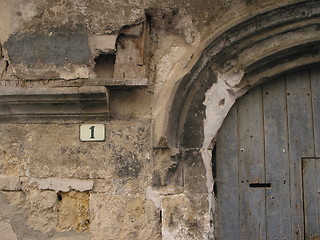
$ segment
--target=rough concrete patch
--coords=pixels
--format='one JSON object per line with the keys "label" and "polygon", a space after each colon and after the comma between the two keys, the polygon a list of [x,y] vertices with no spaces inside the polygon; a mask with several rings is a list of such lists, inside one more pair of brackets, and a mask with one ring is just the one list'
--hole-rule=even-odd
{"label": "rough concrete patch", "polygon": [[156,208],[160,209],[161,207],[161,203],[162,197],[160,193],[154,190],[149,186],[146,190],[146,197],[153,202]]}
{"label": "rough concrete patch", "polygon": [[82,192],[84,191],[88,191],[93,189],[94,181],[92,180],[84,180],[65,178],[55,178],[37,179],[33,178],[32,180],[36,182],[38,185],[39,189],[43,190],[47,190],[47,189],[56,191],[57,192],[69,192],[70,190],[74,190]]}
{"label": "rough concrete patch", "polygon": [[15,176],[10,176],[0,175],[0,190],[15,191],[21,190],[21,185],[20,178]]}
{"label": "rough concrete patch", "polygon": [[163,239],[170,240],[200,239],[206,239],[206,233],[208,232],[209,224],[208,204],[207,199],[207,194],[200,194],[188,196],[184,194],[178,194],[180,195],[167,196],[163,198],[162,203],[162,233]]}
{"label": "rough concrete patch", "polygon": [[145,194],[129,194],[115,195],[108,193],[92,193],[90,196],[90,214],[91,220],[90,227],[91,239],[98,240],[114,240],[118,239],[129,240],[160,240],[161,238],[160,233],[161,227],[159,210],[155,208],[154,204],[150,201],[146,199]]}
{"label": "rough concrete patch", "polygon": [[194,25],[192,17],[186,13],[187,12],[183,9],[181,9],[178,14],[175,21],[175,29],[179,30],[177,31],[182,31],[186,43],[190,44],[194,46],[200,43],[201,38],[200,37],[200,33],[199,33]]}
{"label": "rough concrete patch", "polygon": [[155,162],[153,175],[152,186],[159,189],[161,186],[161,193],[179,193],[184,190],[183,177],[183,165],[181,161],[179,161],[178,157],[179,153],[173,151],[176,150],[166,148],[164,149],[154,149],[153,153],[154,155]]}
{"label": "rough concrete patch", "polygon": [[111,50],[115,50],[116,44],[117,35],[101,35],[99,36],[95,35],[91,35],[89,38],[89,44],[93,51],[109,52]]}
{"label": "rough concrete patch", "polygon": [[138,158],[137,154],[131,151],[126,152],[123,156],[116,156],[116,163],[115,161],[116,167],[116,174],[121,178],[138,178],[143,168],[143,164]]}
{"label": "rough concrete patch", "polygon": [[2,233],[1,239],[4,240],[18,240],[16,235],[12,228],[11,224],[7,222],[3,221],[1,221],[0,224],[0,233]]}

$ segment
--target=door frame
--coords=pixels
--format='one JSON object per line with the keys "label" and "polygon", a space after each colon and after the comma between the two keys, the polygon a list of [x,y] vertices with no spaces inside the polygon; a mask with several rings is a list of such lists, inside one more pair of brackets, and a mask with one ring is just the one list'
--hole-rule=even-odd
{"label": "door frame", "polygon": [[[320,19],[320,1],[308,1],[304,0],[273,9],[239,20],[231,27],[227,26],[218,33],[213,33],[207,45],[202,49],[202,53],[190,71],[173,85],[161,91],[172,93],[166,108],[158,114],[165,117],[154,120],[154,128],[158,135],[154,140],[154,149],[166,149],[174,155],[178,166],[183,166],[184,175],[188,176],[190,171],[188,163],[192,154],[192,162],[198,165],[193,171],[205,176],[205,178],[193,178],[193,182],[197,182],[197,186],[205,186],[208,202],[208,213],[210,217],[205,224],[204,228],[208,239],[213,238],[215,225],[214,216],[215,202],[213,190],[214,184],[212,173],[212,151],[217,133],[234,102],[249,89],[278,75],[291,70],[309,66],[320,63],[320,58],[317,47],[320,42],[320,36],[316,32],[314,22]],[[202,188],[187,189],[192,183],[192,178],[185,178],[184,189],[193,194],[200,193],[205,194]],[[290,41],[284,41],[290,34]],[[155,155],[155,161],[162,156]]]}

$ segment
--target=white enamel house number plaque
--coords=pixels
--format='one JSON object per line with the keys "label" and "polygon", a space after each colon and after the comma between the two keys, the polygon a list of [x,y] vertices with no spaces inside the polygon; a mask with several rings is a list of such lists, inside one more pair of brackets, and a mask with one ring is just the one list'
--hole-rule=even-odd
{"label": "white enamel house number plaque", "polygon": [[105,139],[105,125],[103,124],[84,124],[80,125],[80,140],[83,141],[104,141]]}

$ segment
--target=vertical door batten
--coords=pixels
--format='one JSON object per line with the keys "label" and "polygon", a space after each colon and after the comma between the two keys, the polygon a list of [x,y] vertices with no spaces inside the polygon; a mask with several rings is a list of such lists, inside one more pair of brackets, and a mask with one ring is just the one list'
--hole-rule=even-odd
{"label": "vertical door batten", "polygon": [[304,209],[305,231],[305,239],[312,239],[312,236],[319,236],[318,225],[318,217],[319,213],[317,201],[318,201],[317,180],[318,176],[317,169],[317,163],[320,159],[316,159],[305,158],[302,159],[303,177],[303,193]]}
{"label": "vertical door batten", "polygon": [[315,154],[315,156],[320,156],[320,68],[314,68],[310,70],[311,90],[312,102],[313,112],[312,110],[313,115],[314,131]]}
{"label": "vertical door batten", "polygon": [[290,239],[291,233],[290,226],[286,223],[290,222],[290,196],[289,173],[288,146],[288,142],[287,117],[285,83],[284,77],[280,77],[271,82],[267,83],[263,85],[264,132],[265,144],[266,182],[272,183],[272,187],[270,189],[266,189],[266,204],[267,226],[267,239]]}
{"label": "vertical door batten", "polygon": [[313,127],[312,111],[311,100],[309,70],[305,70],[297,72],[288,74],[286,77],[287,97],[288,119],[288,126],[289,132],[288,136],[289,144],[290,174],[291,220],[292,232],[291,239],[304,239],[304,223],[303,210],[302,185],[301,156],[314,156]]}
{"label": "vertical door batten", "polygon": [[[303,184],[304,192],[304,201],[305,219],[306,237],[312,235],[316,235],[320,238],[320,172],[320,158],[313,160],[314,162],[307,162],[307,160],[303,160],[303,164],[310,163],[306,165],[302,165],[306,168],[303,170],[304,186]],[[314,68],[310,70],[311,91],[313,112],[313,121],[315,156],[320,157],[320,90],[320,68]],[[306,182],[310,175],[313,170],[314,172],[313,179],[311,176],[311,185]],[[310,171],[307,171],[309,166],[314,164],[314,169]],[[310,198],[314,200],[314,204],[310,204]],[[313,220],[308,219],[313,217]]]}
{"label": "vertical door batten", "polygon": [[239,199],[238,194],[239,190],[238,185],[238,155],[237,148],[238,150],[237,141],[237,108],[232,108],[229,113],[229,117],[226,119],[226,123],[219,131],[219,138],[217,142],[217,149],[216,172],[217,172],[215,185],[217,190],[216,195],[218,204],[217,209],[217,221],[221,223],[218,229],[220,236],[224,237],[220,239],[237,239],[240,233],[239,218]]}
{"label": "vertical door batten", "polygon": [[253,183],[265,182],[264,143],[259,139],[263,138],[263,121],[262,100],[261,87],[254,90],[256,91],[249,92],[243,97],[240,100],[238,106],[238,121],[239,161],[239,182],[240,216],[240,239],[264,239],[266,235],[265,201],[264,188],[250,188],[248,184]]}

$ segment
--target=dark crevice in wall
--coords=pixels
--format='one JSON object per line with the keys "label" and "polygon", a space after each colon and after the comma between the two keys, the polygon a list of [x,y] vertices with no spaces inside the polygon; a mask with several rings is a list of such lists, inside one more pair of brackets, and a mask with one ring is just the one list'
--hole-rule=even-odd
{"label": "dark crevice in wall", "polygon": [[58,193],[57,194],[57,199],[58,201],[62,201],[62,196],[60,192]]}
{"label": "dark crevice in wall", "polygon": [[95,65],[94,70],[97,78],[112,78],[113,76],[114,69],[115,59],[116,58],[114,54],[100,54],[99,56],[94,59],[95,63]]}
{"label": "dark crevice in wall", "polygon": [[[216,146],[215,146],[212,151],[212,174],[213,180],[216,181],[217,177],[217,168],[216,153]],[[213,189],[214,196],[218,195],[217,194],[217,186],[215,182],[214,181]]]}

